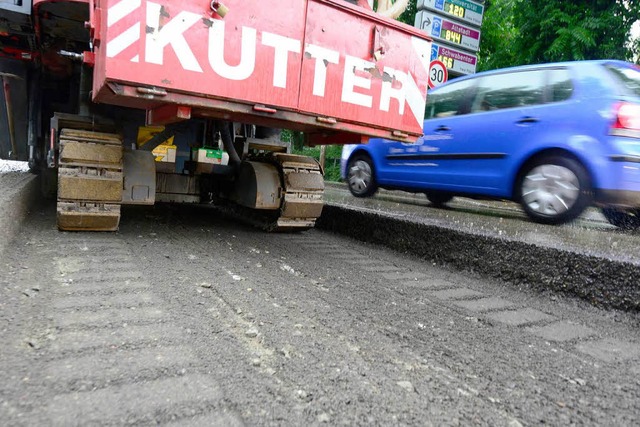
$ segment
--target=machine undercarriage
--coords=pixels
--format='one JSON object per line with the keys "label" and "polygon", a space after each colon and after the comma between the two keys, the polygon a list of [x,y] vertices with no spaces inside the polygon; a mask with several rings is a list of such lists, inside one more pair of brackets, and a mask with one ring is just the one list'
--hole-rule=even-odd
{"label": "machine undercarriage", "polygon": [[[0,158],[27,160],[32,171],[41,174],[44,194],[57,199],[57,225],[60,230],[111,231],[118,229],[122,204],[213,203],[232,216],[270,231],[301,230],[313,227],[323,208],[324,174],[316,159],[292,154],[289,145],[280,140],[281,129],[303,132],[310,144],[345,144],[375,135],[413,142],[421,133],[428,74],[425,65],[431,47],[423,34],[374,14],[368,0],[285,0],[285,15],[264,8],[257,0],[202,2],[194,0],[35,0],[2,6],[0,41],[0,74],[3,84],[0,109],[0,133],[10,137],[0,141]],[[379,13],[387,9],[387,16],[397,16],[406,6],[406,0],[378,2]],[[343,44],[338,22],[354,27],[354,38]]]}
{"label": "machine undercarriage", "polygon": [[[212,150],[218,152],[232,152],[231,160],[225,164],[203,164],[193,160],[178,162],[158,162],[153,150],[166,141],[161,138],[140,147],[134,142],[123,140],[124,131],[108,133],[86,129],[94,123],[89,117],[66,115],[58,118],[66,127],[52,130],[58,135],[58,151],[48,157],[57,156],[57,221],[59,229],[74,231],[117,231],[120,218],[120,207],[124,204],[153,204],[157,201],[181,203],[213,203],[240,220],[270,231],[304,230],[313,227],[322,210],[324,184],[322,172],[317,161],[309,157],[290,154],[288,144],[283,144],[273,131],[270,139],[258,139],[253,126],[237,126],[238,130],[254,130],[251,136],[234,134],[224,145],[219,131],[207,132],[212,136],[218,137],[218,141],[201,141],[199,145],[207,147],[220,145],[227,150]],[[191,126],[181,125],[183,132],[169,133],[174,149],[187,152],[200,149],[195,141],[184,141],[185,136],[196,135],[201,127],[235,128],[226,122],[194,121]],[[207,170],[201,171],[203,165]]]}

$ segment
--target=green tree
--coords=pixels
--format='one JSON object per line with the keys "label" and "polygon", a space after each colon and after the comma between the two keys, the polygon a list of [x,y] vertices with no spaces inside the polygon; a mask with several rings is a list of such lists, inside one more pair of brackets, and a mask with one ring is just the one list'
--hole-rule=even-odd
{"label": "green tree", "polygon": [[412,26],[414,26],[415,22],[415,16],[417,12],[417,1],[414,0],[409,2],[406,10],[398,17],[398,21],[400,21]]}
{"label": "green tree", "polygon": [[[631,60],[634,52],[628,45],[631,25],[640,17],[640,2],[624,0],[580,0],[566,1],[544,0],[514,0],[512,12],[513,25],[515,32],[513,39],[507,38],[503,49],[511,49],[514,61],[513,65],[557,61],[612,58],[617,59]],[[496,24],[488,22],[489,26]]]}
{"label": "green tree", "polygon": [[632,57],[635,61],[636,63],[640,65],[640,37],[639,37],[634,40],[631,40],[630,44],[631,44]]}
{"label": "green tree", "polygon": [[514,65],[570,60],[599,59],[608,58],[630,60],[637,60],[640,52],[640,40],[631,40],[630,31],[632,24],[640,18],[640,2],[624,0],[581,0],[567,1],[545,0],[486,0],[479,57],[478,71]]}
{"label": "green tree", "polygon": [[481,71],[512,66],[515,62],[515,57],[514,40],[518,34],[513,22],[514,9],[516,0],[486,0],[481,36],[480,49],[478,53],[478,62],[477,71]]}

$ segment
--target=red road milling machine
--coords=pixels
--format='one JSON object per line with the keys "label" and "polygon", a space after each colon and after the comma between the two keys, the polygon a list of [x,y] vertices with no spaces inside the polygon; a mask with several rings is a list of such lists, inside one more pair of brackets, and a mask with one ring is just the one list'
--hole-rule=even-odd
{"label": "red road milling machine", "polygon": [[391,18],[406,7],[407,0],[379,1],[377,13],[363,0],[0,0],[0,74],[3,89],[0,98],[0,158],[27,161],[32,172],[40,174],[44,195],[57,198],[57,223],[59,230],[117,231],[123,204],[184,203],[214,203],[240,220],[253,222],[268,230],[298,230],[311,228],[322,211],[324,186],[322,169],[314,158],[291,154],[290,144],[281,140],[283,128],[303,137],[307,145],[358,143],[374,136],[414,143],[422,134],[431,46],[428,35]]}

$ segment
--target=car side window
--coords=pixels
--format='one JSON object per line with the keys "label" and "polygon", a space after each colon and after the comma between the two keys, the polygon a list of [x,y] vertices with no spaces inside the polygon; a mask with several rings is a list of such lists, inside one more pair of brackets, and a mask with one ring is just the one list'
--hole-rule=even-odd
{"label": "car side window", "polygon": [[469,91],[474,85],[473,79],[452,83],[427,94],[427,103],[425,116],[427,119],[439,117],[445,117],[462,114],[469,112],[464,107],[465,102],[469,96]]}
{"label": "car side window", "polygon": [[613,64],[609,64],[605,66],[615,77],[617,81],[623,85],[625,92],[629,92],[631,95],[640,96],[640,70],[637,66],[633,67],[624,67]]}
{"label": "car side window", "polygon": [[472,104],[471,112],[477,112],[511,108],[540,104],[543,102],[543,97],[545,85],[545,75],[544,70],[531,70],[529,71],[513,72],[486,76],[480,79],[476,96]]}
{"label": "car side window", "polygon": [[548,78],[549,102],[558,102],[566,100],[570,98],[573,92],[573,86],[569,70],[565,69],[550,69],[548,72]]}

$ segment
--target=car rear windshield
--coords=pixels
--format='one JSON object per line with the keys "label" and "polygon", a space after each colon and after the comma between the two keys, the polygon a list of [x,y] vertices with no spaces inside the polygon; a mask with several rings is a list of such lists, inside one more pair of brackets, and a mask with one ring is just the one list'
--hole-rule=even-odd
{"label": "car rear windshield", "polygon": [[636,96],[640,96],[640,69],[636,67],[630,67],[620,66],[613,64],[604,65],[626,89]]}

